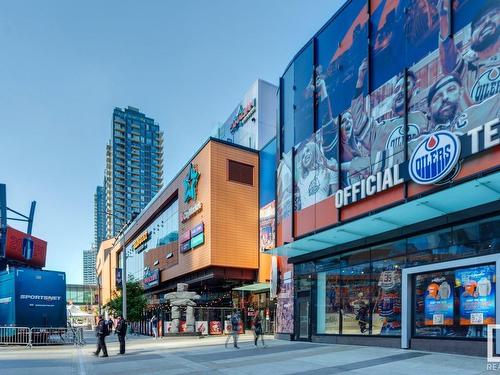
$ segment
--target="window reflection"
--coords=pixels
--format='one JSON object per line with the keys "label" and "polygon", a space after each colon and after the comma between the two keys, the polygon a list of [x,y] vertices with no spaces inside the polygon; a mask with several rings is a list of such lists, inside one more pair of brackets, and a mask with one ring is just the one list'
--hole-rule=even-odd
{"label": "window reflection", "polygon": [[133,249],[132,244],[127,247],[127,253],[129,258],[127,260],[127,279],[128,281],[132,276],[134,280],[142,280],[144,272],[144,255],[152,249],[169,244],[178,240],[179,215],[178,208],[178,201],[176,198],[148,227],[146,230],[148,233],[148,239],[143,248]]}
{"label": "window reflection", "polygon": [[[401,276],[403,268],[483,255],[499,250],[500,215],[478,221],[459,225],[412,237],[375,246],[369,249],[350,252],[337,256],[315,261],[316,282],[316,333],[321,334],[352,334],[401,335]],[[495,295],[494,290],[496,283],[495,273],[490,266],[478,266],[460,270],[444,271],[417,276],[415,282],[415,310],[416,334],[427,336],[472,337],[484,337],[484,324],[464,324],[464,319],[480,319],[481,315],[471,315],[472,311],[459,309],[466,301],[469,306],[479,302],[476,298]],[[441,309],[445,309],[453,305],[454,314],[451,321],[443,311],[444,324],[437,324],[441,316],[436,317],[433,324],[429,323],[429,315],[432,308],[439,315],[439,304],[428,304],[427,324],[425,314],[425,299],[431,292],[431,298],[434,294],[440,298],[448,297],[448,286],[453,301]],[[486,307],[484,311],[479,311],[486,322],[493,317],[494,306],[490,300],[485,299]],[[309,264],[296,265],[296,270],[311,272]],[[433,293],[438,292],[443,284],[441,295]]]}

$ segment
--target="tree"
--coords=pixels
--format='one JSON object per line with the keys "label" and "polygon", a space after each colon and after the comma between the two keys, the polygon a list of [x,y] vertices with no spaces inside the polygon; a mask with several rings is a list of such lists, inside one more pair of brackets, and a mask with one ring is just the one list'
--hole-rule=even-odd
{"label": "tree", "polygon": [[[145,309],[147,302],[142,285],[139,281],[128,281],[127,284],[127,320],[132,321],[138,321],[141,319],[143,310]],[[119,294],[115,291],[113,294],[113,298],[103,307],[108,309],[112,314],[117,315],[121,315],[122,313],[123,302],[121,293]]]}

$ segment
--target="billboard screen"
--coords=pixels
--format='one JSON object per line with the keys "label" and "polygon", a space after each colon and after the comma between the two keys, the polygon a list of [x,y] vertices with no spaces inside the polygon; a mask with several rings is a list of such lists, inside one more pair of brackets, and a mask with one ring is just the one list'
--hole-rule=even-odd
{"label": "billboard screen", "polygon": [[6,244],[5,248],[6,250],[5,257],[8,259],[13,260],[32,266],[41,268],[45,266],[47,247],[47,242],[33,236],[29,236],[25,233],[8,226],[6,232]]}

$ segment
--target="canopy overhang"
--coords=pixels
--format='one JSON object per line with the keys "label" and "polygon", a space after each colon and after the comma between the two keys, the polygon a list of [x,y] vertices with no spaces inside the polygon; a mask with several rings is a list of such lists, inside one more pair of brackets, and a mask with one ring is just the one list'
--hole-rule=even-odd
{"label": "canopy overhang", "polygon": [[233,288],[234,291],[253,292],[255,293],[269,291],[270,289],[270,283],[256,283],[248,285],[247,285],[235,288]]}
{"label": "canopy overhang", "polygon": [[490,203],[500,201],[500,171],[465,182],[414,200],[409,201],[376,213],[370,214],[356,220],[308,236],[265,252],[269,254],[291,257],[302,256],[368,237],[382,234],[389,231],[405,227],[428,220]]}

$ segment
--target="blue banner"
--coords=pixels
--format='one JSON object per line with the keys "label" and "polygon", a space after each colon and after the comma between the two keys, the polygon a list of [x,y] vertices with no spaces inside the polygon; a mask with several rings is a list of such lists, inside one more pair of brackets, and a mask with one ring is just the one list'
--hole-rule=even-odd
{"label": "blue banner", "polygon": [[478,325],[495,324],[495,305],[496,273],[494,265],[481,266],[469,268],[456,271],[456,285],[460,287],[460,325]]}
{"label": "blue banner", "polygon": [[425,326],[436,325],[453,325],[454,310],[453,295],[453,279],[447,276],[433,278],[428,285],[425,294],[425,303],[424,307],[425,311]]}

